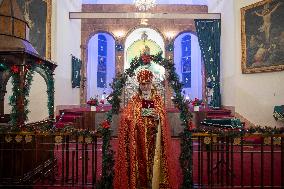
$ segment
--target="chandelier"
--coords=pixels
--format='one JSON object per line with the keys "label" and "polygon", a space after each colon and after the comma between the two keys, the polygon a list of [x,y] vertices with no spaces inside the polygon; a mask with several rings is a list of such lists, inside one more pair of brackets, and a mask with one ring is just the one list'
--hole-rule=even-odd
{"label": "chandelier", "polygon": [[134,5],[141,11],[146,11],[151,8],[155,6],[155,0],[134,0]]}

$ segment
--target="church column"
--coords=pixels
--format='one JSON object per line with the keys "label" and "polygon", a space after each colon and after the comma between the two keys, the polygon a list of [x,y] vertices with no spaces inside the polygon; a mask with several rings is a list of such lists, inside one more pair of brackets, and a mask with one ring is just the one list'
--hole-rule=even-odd
{"label": "church column", "polygon": [[82,62],[81,73],[82,79],[81,77],[80,94],[80,104],[86,104],[87,92],[87,70],[86,72],[87,68],[87,50],[88,50],[86,45],[82,45],[80,46],[81,50],[81,58]]}
{"label": "church column", "polygon": [[116,42],[115,47],[115,63],[116,69],[114,70],[116,70],[115,74],[117,75],[119,73],[123,73],[124,71],[124,45],[125,39],[123,38],[118,38],[117,40],[116,38],[115,44]]}
{"label": "church column", "polygon": [[[171,99],[171,98],[173,95],[173,90],[168,80],[166,80],[165,83],[165,87],[166,95],[165,93],[166,99],[166,104],[165,102],[166,108],[170,108],[174,107],[174,105]],[[174,64],[173,59],[173,49],[169,48],[172,44],[172,40],[171,39],[167,39],[166,41],[165,39],[165,58],[168,59],[172,60],[173,65]],[[166,69],[166,78],[168,78],[168,72]]]}

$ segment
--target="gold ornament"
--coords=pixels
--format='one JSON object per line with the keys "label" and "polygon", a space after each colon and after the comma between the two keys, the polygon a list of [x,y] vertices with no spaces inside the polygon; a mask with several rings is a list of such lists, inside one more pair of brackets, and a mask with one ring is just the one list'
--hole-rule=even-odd
{"label": "gold ornament", "polygon": [[213,137],[213,143],[217,143],[217,137]]}
{"label": "gold ornament", "polygon": [[265,139],[264,137],[264,144],[266,145],[270,145],[271,143],[271,138],[270,137],[266,137]]}
{"label": "gold ornament", "polygon": [[17,143],[21,142],[23,137],[21,135],[17,135],[15,138],[16,142],[19,142]]}
{"label": "gold ornament", "polygon": [[91,137],[87,137],[86,139],[85,137],[85,142],[88,144],[92,143],[92,138]]}
{"label": "gold ornament", "polygon": [[206,144],[210,144],[211,142],[211,138],[209,137],[205,137],[204,140],[205,145]]}
{"label": "gold ornament", "polygon": [[55,141],[57,144],[62,143],[62,138],[63,140],[62,136],[55,136]]}
{"label": "gold ornament", "polygon": [[32,141],[32,136],[30,135],[26,135],[25,138],[26,143],[28,143]]}
{"label": "gold ornament", "polygon": [[5,137],[5,141],[8,143],[10,143],[12,141],[12,137],[10,135],[6,135]]}
{"label": "gold ornament", "polygon": [[274,144],[277,145],[281,145],[281,137],[276,137],[272,138],[274,139]]}
{"label": "gold ornament", "polygon": [[240,145],[241,143],[241,138],[234,138],[233,144],[236,145]]}
{"label": "gold ornament", "polygon": [[83,143],[84,141],[84,137],[83,136],[79,136],[78,138],[78,142]]}

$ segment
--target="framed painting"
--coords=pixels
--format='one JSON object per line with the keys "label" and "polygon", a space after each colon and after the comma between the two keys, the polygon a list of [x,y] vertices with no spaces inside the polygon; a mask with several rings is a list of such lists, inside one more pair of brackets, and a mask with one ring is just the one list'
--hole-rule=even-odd
{"label": "framed painting", "polygon": [[52,4],[52,0],[17,0],[17,2],[23,14],[25,19],[29,25],[30,29],[30,34],[29,32],[30,39],[29,39],[31,43],[41,56],[48,58],[46,59],[51,59],[51,26]]}
{"label": "framed painting", "polygon": [[251,5],[245,7],[241,9],[241,32],[242,54],[242,73],[255,73],[264,72],[279,71],[284,70],[284,0],[264,0]]}

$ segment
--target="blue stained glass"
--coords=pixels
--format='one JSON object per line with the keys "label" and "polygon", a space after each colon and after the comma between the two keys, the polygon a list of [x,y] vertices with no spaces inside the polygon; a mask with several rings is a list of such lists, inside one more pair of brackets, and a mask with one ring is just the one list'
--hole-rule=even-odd
{"label": "blue stained glass", "polygon": [[106,37],[103,35],[99,34],[98,36],[98,40],[105,41],[106,41]]}
{"label": "blue stained glass", "polygon": [[182,41],[191,41],[191,36],[189,35],[184,35],[186,36],[182,37]]}
{"label": "blue stained glass", "polygon": [[191,86],[191,73],[190,72],[188,73],[182,73],[182,79],[183,87],[186,88],[190,88]]}
{"label": "blue stained glass", "polygon": [[191,70],[191,58],[189,57],[185,57],[183,58],[182,59],[182,72],[190,72]]}
{"label": "blue stained glass", "polygon": [[107,40],[105,36],[99,34],[98,37],[98,61],[97,78],[97,87],[100,88],[105,88],[106,86],[106,78],[107,66],[106,68],[107,60]]}
{"label": "blue stained glass", "polygon": [[98,39],[98,55],[105,56],[107,55],[107,41],[105,37],[106,36],[100,35],[98,37],[99,41]]}
{"label": "blue stained glass", "polygon": [[98,72],[106,72],[106,57],[98,56]]}
{"label": "blue stained glass", "polygon": [[181,59],[182,75],[182,81],[184,85],[183,88],[190,88],[191,86],[191,37],[189,34],[182,37],[181,42],[181,55],[182,61]]}
{"label": "blue stained glass", "polygon": [[189,56],[191,56],[191,36],[189,35],[187,35],[183,37],[181,41],[182,51],[182,57]]}
{"label": "blue stained glass", "polygon": [[97,72],[97,87],[100,88],[105,88],[106,86],[106,73],[104,72]]}

